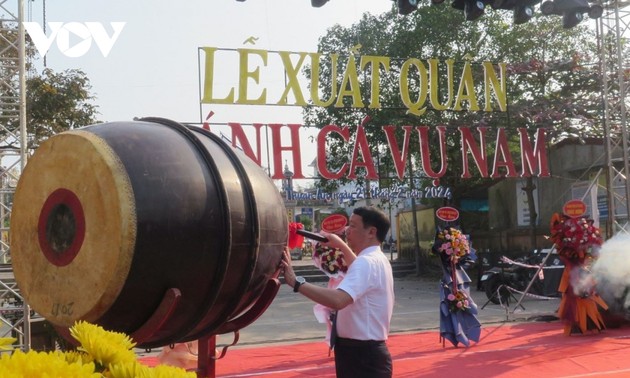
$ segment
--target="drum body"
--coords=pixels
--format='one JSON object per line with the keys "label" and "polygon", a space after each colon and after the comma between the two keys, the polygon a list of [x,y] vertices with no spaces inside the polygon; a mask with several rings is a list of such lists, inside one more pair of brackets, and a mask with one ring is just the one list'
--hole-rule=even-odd
{"label": "drum body", "polygon": [[100,124],[58,134],[42,144],[27,164],[16,189],[11,220],[11,252],[15,276],[23,296],[33,309],[58,327],[69,327],[77,320],[86,320],[110,330],[131,334],[143,326],[156,311],[168,290],[176,289],[182,294],[173,313],[159,331],[138,343],[145,346],[157,346],[196,339],[205,335],[221,333],[222,326],[240,316],[259,300],[267,282],[277,274],[288,232],[286,212],[279,191],[262,169],[246,156],[204,130],[153,117],[139,121]]}

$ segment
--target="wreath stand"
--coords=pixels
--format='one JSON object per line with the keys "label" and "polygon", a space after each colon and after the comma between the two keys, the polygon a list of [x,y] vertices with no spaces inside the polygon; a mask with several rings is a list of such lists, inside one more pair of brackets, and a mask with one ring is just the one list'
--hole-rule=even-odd
{"label": "wreath stand", "polygon": [[[501,297],[500,292],[503,289],[508,290],[509,294],[506,301],[506,305],[509,309],[509,299],[510,297],[516,301],[516,304],[513,310],[508,312],[513,314],[519,306],[524,310],[526,309],[522,304],[523,299],[529,292],[534,282],[546,264],[547,261],[552,254],[556,249],[555,244],[544,258],[538,266],[538,268],[518,300],[517,300],[511,290],[507,289],[507,285],[500,285],[497,290],[489,300],[482,306],[482,310],[491,302],[492,298],[499,297],[499,301]],[[503,269],[501,273],[503,275]]]}
{"label": "wreath stand", "polygon": [[517,300],[513,293],[509,290],[507,285],[503,284],[499,286],[498,286],[496,291],[487,301],[481,308],[482,310],[495,298],[499,299],[499,303],[503,304],[502,303],[501,299],[502,295],[500,294],[502,290],[507,290],[508,294],[506,297],[506,301],[505,306],[509,307],[510,298],[511,298],[515,301],[517,301],[517,306],[516,304],[515,309],[519,306],[524,310],[526,310],[524,306],[522,304],[521,305],[519,300]]}
{"label": "wreath stand", "polygon": [[[517,305],[515,308],[520,305],[525,311],[525,307],[522,305],[520,303],[509,289],[507,289],[507,285],[502,284],[497,287],[497,289],[481,308],[483,310],[492,300],[496,298],[502,304],[501,297],[502,299],[501,290],[507,290],[508,294],[506,297],[506,306],[509,307],[509,303],[510,297],[515,301],[517,301]],[[504,269],[502,264],[501,270],[501,274],[502,282],[505,282],[504,277]]]}
{"label": "wreath stand", "polygon": [[552,254],[556,249],[555,244],[554,244],[550,251],[547,254],[543,259],[541,263],[540,263],[536,272],[532,277],[526,288],[517,302],[517,303],[514,308],[511,312],[514,313],[519,305],[524,308],[521,303],[526,295],[527,295],[531,287],[543,268],[546,264],[547,261]]}
{"label": "wreath stand", "polygon": [[[249,325],[259,318],[269,306],[279,289],[281,284],[278,278],[270,278],[267,283],[262,293],[253,306],[240,316],[225,323],[213,334],[201,337],[198,341],[198,359],[196,373],[198,378],[216,378],[216,360],[223,358],[227,352],[228,348],[236,344],[239,339],[239,330]],[[176,288],[170,288],[165,293],[162,300],[151,317],[138,329],[130,335],[131,339],[141,344],[161,331],[173,315],[178,305],[182,295],[180,290]],[[216,335],[234,333],[233,343],[223,347],[220,354],[216,356]],[[69,328],[65,327],[55,326],[56,331],[73,345],[78,346],[78,344],[70,334]]]}

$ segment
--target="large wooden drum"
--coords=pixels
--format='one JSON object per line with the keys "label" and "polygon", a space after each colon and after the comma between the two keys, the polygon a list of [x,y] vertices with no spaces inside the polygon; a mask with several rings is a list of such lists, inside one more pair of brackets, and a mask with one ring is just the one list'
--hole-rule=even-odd
{"label": "large wooden drum", "polygon": [[205,130],[158,118],[137,121],[99,124],[59,134],[44,142],[29,161],[16,189],[11,220],[11,254],[15,276],[22,294],[34,310],[59,327],[69,327],[77,320],[85,320],[115,331],[132,334],[145,325],[160,307],[167,293],[175,290],[182,295],[160,330],[139,341],[143,346],[158,346],[223,332],[226,324],[236,319],[260,301],[267,283],[276,276],[288,234],[286,212],[279,191],[263,170],[250,159]]}

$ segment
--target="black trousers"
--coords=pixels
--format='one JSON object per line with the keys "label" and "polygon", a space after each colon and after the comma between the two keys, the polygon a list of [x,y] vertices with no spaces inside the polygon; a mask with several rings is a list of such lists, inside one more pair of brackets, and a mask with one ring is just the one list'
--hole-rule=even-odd
{"label": "black trousers", "polygon": [[367,341],[339,338],[338,337],[334,347],[335,357],[336,374],[337,378],[391,378],[393,369],[392,364],[392,359],[386,344],[384,341]]}

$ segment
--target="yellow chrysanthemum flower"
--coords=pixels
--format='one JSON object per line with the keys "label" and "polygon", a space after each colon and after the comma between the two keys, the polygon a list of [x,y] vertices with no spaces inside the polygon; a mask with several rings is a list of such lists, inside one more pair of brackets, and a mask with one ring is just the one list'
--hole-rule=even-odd
{"label": "yellow chrysanthemum flower", "polygon": [[196,373],[192,372],[188,372],[184,369],[172,366],[164,365],[158,365],[152,369],[152,378],[195,378],[197,377]]}
{"label": "yellow chrysanthemum flower", "polygon": [[99,378],[103,376],[99,373],[95,373],[95,367],[93,363],[82,364],[81,362],[68,363],[63,356],[61,352],[53,352],[49,353],[30,351],[26,353],[18,350],[7,356],[7,354],[0,356],[0,370],[3,378],[41,377],[88,378]]}
{"label": "yellow chrysanthemum flower", "polygon": [[[47,353],[31,351],[27,353],[17,350],[10,353],[0,354],[0,377],[5,378],[22,378],[26,377],[51,378],[148,378],[196,378],[196,373],[175,367],[163,365],[152,368],[143,365],[138,362],[132,349],[136,344],[125,334],[107,331],[99,326],[84,322],[77,322],[70,330],[71,335],[81,344],[76,351],[61,352],[57,351]],[[13,343],[16,339],[10,338],[0,339],[3,346]]]}
{"label": "yellow chrysanthemum flower", "polygon": [[10,350],[14,349],[12,345],[13,343],[17,341],[17,339],[13,338],[0,338],[0,350]]}
{"label": "yellow chrysanthemum flower", "polygon": [[66,361],[70,363],[79,362],[83,364],[94,362],[94,358],[90,355],[86,353],[75,351],[64,351],[63,355]]}
{"label": "yellow chrysanthemum flower", "polygon": [[181,368],[165,365],[159,365],[153,368],[148,367],[138,363],[126,363],[122,364],[115,364],[110,366],[110,371],[104,375],[109,378],[195,378],[198,376],[193,372],[188,372]]}
{"label": "yellow chrysanthemum flower", "polygon": [[111,378],[146,378],[151,377],[150,368],[144,365],[138,363],[134,361],[130,363],[118,363],[110,365],[109,371],[105,375],[106,377]]}
{"label": "yellow chrysanthemum flower", "polygon": [[132,349],[136,344],[124,333],[120,333],[104,330],[102,327],[82,321],[78,321],[70,330],[71,335],[80,343],[78,350],[90,354],[94,359],[94,361],[105,367],[118,363],[130,363],[136,360],[136,356]]}

